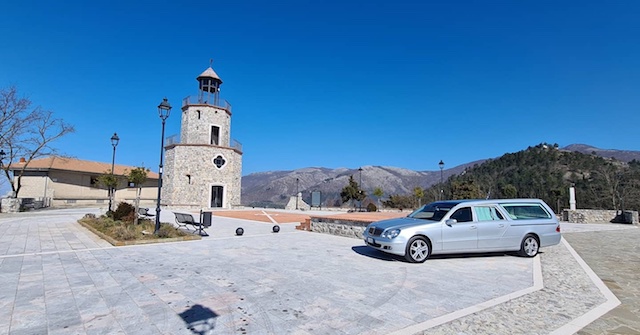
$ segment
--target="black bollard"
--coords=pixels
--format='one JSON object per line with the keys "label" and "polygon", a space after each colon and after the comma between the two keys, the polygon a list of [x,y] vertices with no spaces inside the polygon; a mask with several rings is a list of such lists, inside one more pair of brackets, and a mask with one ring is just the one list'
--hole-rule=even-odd
{"label": "black bollard", "polygon": [[242,236],[244,232],[244,229],[242,227],[238,227],[236,230],[236,235],[238,236]]}
{"label": "black bollard", "polygon": [[280,231],[280,227],[278,225],[274,225],[272,229],[273,233],[278,233]]}

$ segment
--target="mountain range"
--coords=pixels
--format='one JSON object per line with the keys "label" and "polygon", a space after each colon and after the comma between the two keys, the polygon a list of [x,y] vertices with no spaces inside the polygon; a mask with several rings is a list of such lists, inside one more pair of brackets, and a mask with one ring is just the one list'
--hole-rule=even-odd
{"label": "mountain range", "polygon": [[[301,192],[304,200],[309,201],[311,192],[316,191],[322,192],[322,201],[325,206],[332,206],[341,204],[339,194],[343,187],[348,184],[349,177],[353,176],[354,180],[362,185],[362,189],[368,194],[372,194],[375,188],[381,188],[386,196],[394,194],[411,194],[415,187],[427,188],[453,175],[458,175],[467,169],[476,165],[481,165],[485,160],[478,160],[440,171],[416,171],[397,167],[381,166],[363,166],[362,170],[343,168],[332,169],[320,167],[311,167],[288,171],[276,171],[253,173],[242,177],[242,202],[244,206],[267,207],[284,207],[297,192]],[[584,144],[572,144],[559,149],[610,158],[626,162],[634,160],[640,161],[640,151],[602,149]]]}

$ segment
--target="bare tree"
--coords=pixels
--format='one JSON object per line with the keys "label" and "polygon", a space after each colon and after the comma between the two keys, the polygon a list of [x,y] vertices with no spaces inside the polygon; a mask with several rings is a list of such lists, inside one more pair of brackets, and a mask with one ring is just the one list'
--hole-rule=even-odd
{"label": "bare tree", "polygon": [[[38,106],[32,107],[32,102],[27,98],[19,97],[17,88],[12,87],[0,89],[0,149],[5,153],[1,167],[12,188],[13,196],[17,197],[21,187],[21,179],[30,162],[35,159],[56,154],[57,150],[51,146],[52,142],[74,131],[73,127],[62,120],[54,118],[53,113]],[[15,182],[11,182],[12,178],[10,170],[14,170],[13,175]],[[20,158],[24,158],[24,162],[20,162]]]}

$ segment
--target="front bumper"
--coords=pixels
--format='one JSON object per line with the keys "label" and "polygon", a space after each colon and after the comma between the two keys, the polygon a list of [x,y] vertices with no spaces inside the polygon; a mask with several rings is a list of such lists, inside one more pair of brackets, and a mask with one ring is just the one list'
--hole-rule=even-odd
{"label": "front bumper", "polygon": [[373,248],[384,252],[401,256],[405,256],[406,244],[406,239],[399,236],[393,239],[383,238],[379,236],[374,237],[367,234],[362,237],[366,245]]}

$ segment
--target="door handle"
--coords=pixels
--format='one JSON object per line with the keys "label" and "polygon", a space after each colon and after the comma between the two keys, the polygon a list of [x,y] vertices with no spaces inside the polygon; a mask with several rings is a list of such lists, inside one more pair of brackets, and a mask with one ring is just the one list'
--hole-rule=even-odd
{"label": "door handle", "polygon": [[473,230],[477,228],[474,224],[473,226],[470,226],[470,229]]}
{"label": "door handle", "polygon": [[500,228],[504,227],[504,224],[499,224],[498,227]]}

